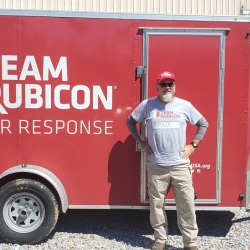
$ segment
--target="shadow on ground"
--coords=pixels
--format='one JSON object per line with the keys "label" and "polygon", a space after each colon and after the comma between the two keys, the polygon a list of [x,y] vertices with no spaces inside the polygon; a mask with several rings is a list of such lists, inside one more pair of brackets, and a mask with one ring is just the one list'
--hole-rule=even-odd
{"label": "shadow on ground", "polygon": [[[153,231],[149,222],[149,210],[68,210],[66,214],[60,214],[58,222],[52,233],[43,243],[48,241],[48,239],[52,239],[55,233],[59,232],[89,234],[95,234],[103,237],[107,239],[114,239],[117,241],[121,241],[134,247],[140,247],[149,248],[153,242],[152,237],[147,237],[143,235],[153,236]],[[238,220],[233,221],[234,213],[227,211],[196,211],[199,230],[199,236],[225,237],[234,222],[238,222]],[[169,235],[180,235],[176,222],[176,211],[167,211],[169,226]],[[250,216],[239,220],[250,220]],[[178,250],[181,248],[170,248],[174,250]],[[0,239],[1,244],[5,242]]]}

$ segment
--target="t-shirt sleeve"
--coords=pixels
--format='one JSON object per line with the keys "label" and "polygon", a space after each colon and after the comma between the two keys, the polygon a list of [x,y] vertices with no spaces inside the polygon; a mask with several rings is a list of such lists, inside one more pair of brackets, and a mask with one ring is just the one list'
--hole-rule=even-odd
{"label": "t-shirt sleeve", "polygon": [[202,116],[200,112],[195,108],[194,107],[191,103],[188,103],[188,119],[191,124],[194,125],[200,120]]}
{"label": "t-shirt sleeve", "polygon": [[131,114],[134,120],[135,120],[140,123],[141,122],[146,118],[146,106],[147,100],[145,100],[141,102],[137,107]]}

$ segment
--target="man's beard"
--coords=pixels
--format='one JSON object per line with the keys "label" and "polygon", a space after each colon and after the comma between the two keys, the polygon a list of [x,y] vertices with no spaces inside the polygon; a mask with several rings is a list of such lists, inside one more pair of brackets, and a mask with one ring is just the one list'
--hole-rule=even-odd
{"label": "man's beard", "polygon": [[168,93],[164,95],[163,94],[162,98],[164,102],[170,102],[172,100],[173,94],[172,93]]}

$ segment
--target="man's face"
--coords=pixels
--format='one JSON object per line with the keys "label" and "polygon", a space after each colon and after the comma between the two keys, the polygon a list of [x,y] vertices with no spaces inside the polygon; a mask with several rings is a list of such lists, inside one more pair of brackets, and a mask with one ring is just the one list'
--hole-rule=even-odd
{"label": "man's face", "polygon": [[158,83],[156,87],[159,94],[159,98],[164,102],[170,102],[174,96],[176,90],[176,86],[174,81],[170,79],[165,79]]}

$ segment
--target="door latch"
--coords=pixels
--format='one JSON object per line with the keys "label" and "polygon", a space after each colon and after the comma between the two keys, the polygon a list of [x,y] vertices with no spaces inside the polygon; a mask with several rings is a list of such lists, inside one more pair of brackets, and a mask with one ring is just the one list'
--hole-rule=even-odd
{"label": "door latch", "polygon": [[141,77],[146,74],[146,68],[143,66],[138,66],[136,69],[136,75],[137,77]]}
{"label": "door latch", "polygon": [[138,152],[142,151],[141,150],[141,148],[138,142],[136,141],[135,147],[135,151]]}

